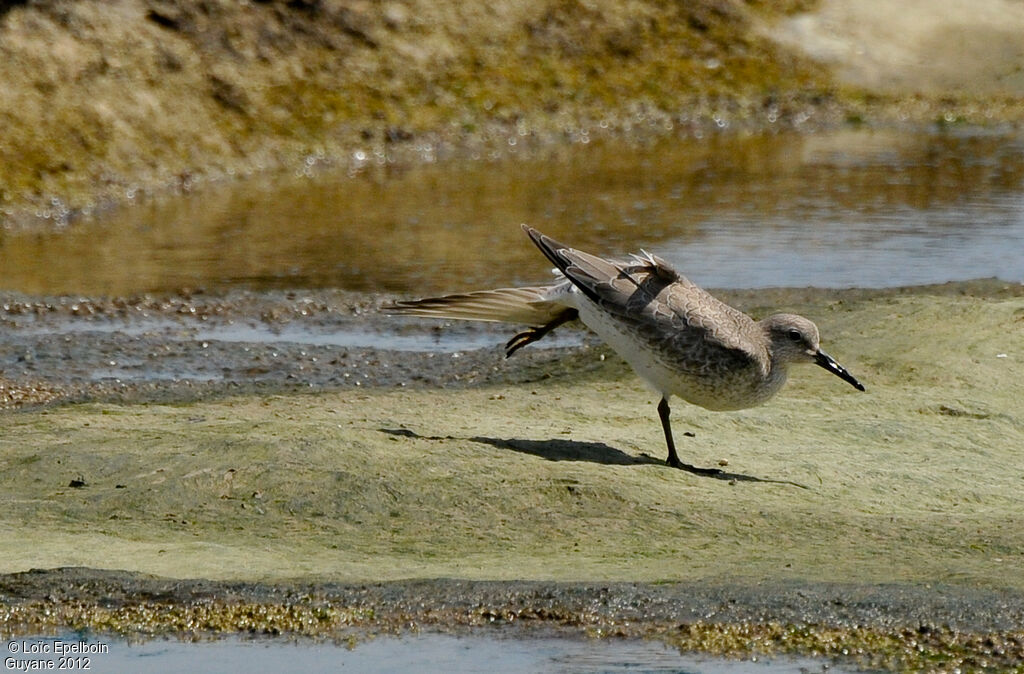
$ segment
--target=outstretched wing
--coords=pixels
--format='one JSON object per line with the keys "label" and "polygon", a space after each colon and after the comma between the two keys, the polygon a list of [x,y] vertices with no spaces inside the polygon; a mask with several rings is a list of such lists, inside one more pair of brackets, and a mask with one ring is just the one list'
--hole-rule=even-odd
{"label": "outstretched wing", "polygon": [[585,296],[622,322],[640,338],[656,346],[692,374],[704,374],[709,363],[744,362],[767,367],[767,353],[752,338],[757,326],[748,316],[718,300],[677,272],[663,259],[648,253],[637,255],[626,261],[609,260],[573,249],[525,225],[524,230],[545,255]]}

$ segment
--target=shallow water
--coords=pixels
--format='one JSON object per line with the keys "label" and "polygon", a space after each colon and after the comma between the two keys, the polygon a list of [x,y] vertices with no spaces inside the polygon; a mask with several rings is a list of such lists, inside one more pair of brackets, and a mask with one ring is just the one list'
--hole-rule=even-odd
{"label": "shallow water", "polygon": [[[101,340],[108,336],[161,339],[166,343],[187,342],[262,345],[287,344],[315,347],[374,348],[396,351],[443,352],[478,349],[498,346],[511,336],[508,326],[497,327],[492,324],[460,324],[454,328],[449,324],[413,319],[395,319],[388,323],[371,325],[346,321],[315,325],[296,321],[282,326],[271,325],[255,320],[244,322],[189,324],[161,318],[137,319],[130,323],[115,319],[89,321],[73,320],[51,321],[44,326],[33,325],[33,321],[10,321],[8,327],[17,327],[20,335],[29,338],[78,338],[85,337]],[[567,330],[547,335],[541,348],[577,346],[583,342],[582,332]],[[421,329],[400,331],[398,326],[417,325]]]}
{"label": "shallow water", "polygon": [[581,248],[614,255],[645,248],[662,255],[697,282],[710,287],[817,286],[881,287],[987,277],[1024,282],[1024,138],[977,131],[893,132],[846,130],[814,135],[719,136],[701,140],[670,138],[644,145],[596,140],[542,158],[530,153],[494,161],[441,162],[409,168],[367,166],[353,173],[338,169],[322,170],[313,179],[303,176],[206,187],[193,194],[141,203],[61,230],[0,233],[0,290],[45,294],[119,295],[184,288],[341,288],[418,294],[544,281],[549,267],[518,229],[523,221]]}
{"label": "shallow water", "polygon": [[[787,657],[734,660],[683,654],[658,642],[556,638],[509,639],[478,636],[427,635],[400,637],[382,637],[359,643],[353,648],[327,644],[296,644],[278,641],[230,639],[190,643],[155,640],[133,645],[108,638],[88,638],[87,644],[106,646],[106,652],[85,655],[91,671],[116,673],[145,671],[154,674],[187,671],[218,672],[355,671],[363,673],[415,671],[430,672],[483,672],[487,671],[544,673],[643,672],[709,674],[801,674],[826,671],[841,674],[848,671],[821,660]],[[7,642],[6,658],[45,660],[58,663],[56,638],[32,638]],[[45,649],[49,652],[10,655],[12,644],[19,650]],[[79,641],[73,634],[59,640],[65,644]]]}

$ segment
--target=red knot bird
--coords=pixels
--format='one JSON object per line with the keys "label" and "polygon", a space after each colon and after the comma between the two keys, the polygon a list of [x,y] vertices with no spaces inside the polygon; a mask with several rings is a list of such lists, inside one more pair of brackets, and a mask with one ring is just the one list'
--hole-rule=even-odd
{"label": "red knot bird", "polygon": [[642,252],[622,261],[607,259],[571,248],[523,224],[524,231],[557,269],[558,281],[552,285],[488,290],[396,303],[385,309],[392,313],[438,318],[506,322],[534,326],[515,335],[506,345],[506,357],[576,318],[600,337],[631,366],[661,397],[658,410],[668,449],[667,465],[699,474],[714,475],[721,470],[695,467],[679,460],[671,430],[669,400],[672,395],[710,410],[739,410],[762,404],[776,394],[785,383],[790,364],[813,362],[864,392],[864,385],[819,347],[819,331],[813,322],[799,315],[778,313],[758,321],[718,300],[683,276],[658,256]]}

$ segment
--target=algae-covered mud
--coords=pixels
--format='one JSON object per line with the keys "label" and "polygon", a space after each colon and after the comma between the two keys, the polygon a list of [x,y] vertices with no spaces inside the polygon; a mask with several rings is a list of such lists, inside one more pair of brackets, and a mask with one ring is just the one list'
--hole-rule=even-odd
{"label": "algae-covered mud", "polygon": [[[204,581],[181,581],[79,569],[49,570],[0,577],[0,590],[27,598],[6,611],[6,637],[27,629],[36,634],[69,624],[83,631],[58,636],[66,642],[109,644],[109,636],[88,631],[89,627],[117,631],[135,641],[170,631],[202,640],[228,632],[241,632],[280,642],[311,646],[326,640],[358,650],[367,638],[409,635],[412,626],[426,647],[441,633],[463,640],[460,650],[478,644],[491,651],[495,644],[517,638],[525,649],[542,649],[545,638],[576,644],[577,656],[548,671],[720,671],[712,658],[710,668],[668,655],[653,662],[640,653],[626,655],[628,664],[601,653],[640,639],[655,640],[681,651],[735,659],[733,664],[718,659],[723,671],[827,671],[839,660],[837,670],[956,671],[1019,671],[1023,635],[1009,626],[1019,624],[1023,607],[1019,598],[983,591],[967,592],[943,585],[926,590],[896,586],[765,584],[753,589],[722,583],[684,584],[493,582],[438,580],[380,584],[236,583],[228,585]],[[816,658],[800,667],[776,669],[754,664],[790,655]],[[536,671],[536,667],[522,667],[506,653],[495,653],[503,671]],[[392,662],[404,653],[401,647],[382,645]],[[439,666],[451,666],[464,658],[439,659]],[[455,671],[480,671],[480,661]],[[411,658],[420,667],[429,650]]]}
{"label": "algae-covered mud", "polygon": [[[584,345],[505,362],[497,345],[463,360],[461,353],[419,354],[416,367],[385,349],[357,357],[362,370],[404,369],[391,386],[324,382],[307,394],[290,393],[291,378],[280,373],[265,394],[203,395],[174,402],[87,402],[9,412],[2,417],[4,517],[9,545],[2,559],[7,571],[70,565],[128,569],[180,577],[279,579],[305,575],[359,581],[425,577],[645,580],[694,580],[711,577],[962,583],[1022,589],[1024,528],[1019,525],[1020,449],[1024,434],[1018,406],[1024,301],[1012,285],[998,297],[891,292],[859,299],[858,292],[817,292],[772,307],[799,311],[819,322],[827,349],[866,382],[868,394],[859,393],[814,368],[795,372],[783,396],[760,408],[719,415],[680,404],[676,415],[682,454],[700,465],[728,462],[726,479],[698,479],[662,466],[664,447],[650,392],[604,347]],[[450,379],[443,393],[412,378],[417,369],[428,377],[437,360]],[[749,303],[740,304],[759,316],[768,307]]]}
{"label": "algae-covered mud", "polygon": [[[828,349],[868,384],[865,395],[814,369],[795,372],[784,394],[764,407],[725,415],[677,405],[680,451],[689,462],[726,466],[723,479],[698,477],[667,468],[652,396],[606,348],[586,343],[504,361],[497,347],[458,354],[373,350],[373,370],[414,357],[404,366],[429,378],[424,383],[405,376],[371,385],[339,380],[299,394],[287,376],[272,376],[260,394],[192,383],[191,393],[166,402],[141,388],[130,401],[99,388],[80,403],[19,408],[2,414],[3,561],[7,630],[24,632],[71,626],[132,632],[252,629],[330,635],[415,624],[442,629],[507,622],[657,638],[715,652],[861,653],[884,666],[986,662],[1004,668],[1020,662],[1024,527],[1020,526],[1021,356],[1024,304],[1020,285],[991,282],[899,291],[750,291],[725,295],[755,316],[776,309],[799,311],[819,323]],[[174,579],[206,578],[186,583],[114,573],[20,574],[27,569],[68,566],[118,569]],[[458,578],[507,584],[386,584],[408,578]],[[437,362],[447,387],[442,393],[430,382]],[[601,590],[580,588],[578,581],[599,582]]]}

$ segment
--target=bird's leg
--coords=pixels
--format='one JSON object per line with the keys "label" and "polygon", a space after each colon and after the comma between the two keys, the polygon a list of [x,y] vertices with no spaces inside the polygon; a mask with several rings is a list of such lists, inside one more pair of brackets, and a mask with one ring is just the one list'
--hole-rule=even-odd
{"label": "bird's leg", "polygon": [[670,409],[667,398],[662,397],[657,408],[664,432],[668,450],[667,464],[672,467],[679,468],[683,467],[683,465],[678,457],[675,446],[670,424]]}
{"label": "bird's leg", "polygon": [[539,340],[556,328],[579,317],[577,309],[568,309],[561,313],[548,323],[542,326],[529,329],[517,334],[506,343],[506,358],[510,357],[514,352],[526,345]]}
{"label": "bird's leg", "polygon": [[695,474],[704,475],[717,475],[722,473],[721,469],[703,468],[699,468],[692,465],[681,462],[677,454],[671,429],[669,415],[670,417],[670,409],[667,397],[663,397],[660,402],[657,408],[664,432],[668,449],[667,464],[672,467],[682,469]]}

